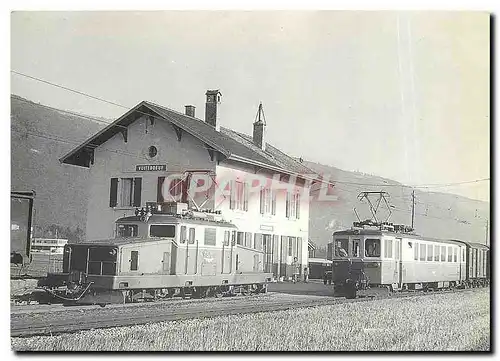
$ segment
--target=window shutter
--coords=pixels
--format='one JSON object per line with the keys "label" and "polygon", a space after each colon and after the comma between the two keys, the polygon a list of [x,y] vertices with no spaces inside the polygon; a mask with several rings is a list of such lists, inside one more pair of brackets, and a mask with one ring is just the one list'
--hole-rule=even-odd
{"label": "window shutter", "polygon": [[133,206],[135,207],[139,207],[141,206],[141,202],[142,184],[142,178],[139,177],[134,179],[134,195]]}
{"label": "window shutter", "polygon": [[290,216],[290,194],[287,190],[286,197],[286,217],[289,218]]}
{"label": "window shutter", "polygon": [[248,211],[248,184],[246,183],[243,184],[244,190],[244,210],[247,211]]}
{"label": "window shutter", "polygon": [[118,178],[111,178],[110,193],[110,197],[109,206],[112,207],[116,207],[117,205],[117,198],[118,182]]}
{"label": "window shutter", "polygon": [[235,209],[235,204],[236,186],[236,182],[233,180],[231,180],[230,183],[230,209]]}
{"label": "window shutter", "polygon": [[165,178],[163,175],[162,177],[158,177],[157,192],[157,202],[159,203],[163,203],[164,201],[163,193],[162,192],[163,184],[165,180]]}
{"label": "window shutter", "polygon": [[300,217],[300,203],[301,205],[300,198],[300,193],[297,193],[296,196],[296,219],[299,219]]}
{"label": "window shutter", "polygon": [[263,214],[264,214],[264,207],[265,197],[264,193],[265,189],[263,188],[261,188],[260,193],[260,213]]}

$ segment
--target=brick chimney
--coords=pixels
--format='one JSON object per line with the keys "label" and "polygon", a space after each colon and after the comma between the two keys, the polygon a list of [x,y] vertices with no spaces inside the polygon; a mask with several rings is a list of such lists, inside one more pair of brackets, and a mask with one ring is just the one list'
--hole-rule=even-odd
{"label": "brick chimney", "polygon": [[265,130],[266,124],[263,110],[262,105],[260,102],[258,112],[254,123],[253,124],[253,143],[257,146],[263,150],[265,150]]}
{"label": "brick chimney", "polygon": [[195,106],[191,105],[186,105],[185,108],[185,115],[192,117],[195,117]]}
{"label": "brick chimney", "polygon": [[206,95],[206,103],[205,118],[205,122],[217,129],[217,105],[220,104],[220,100],[222,95],[219,90],[207,90]]}

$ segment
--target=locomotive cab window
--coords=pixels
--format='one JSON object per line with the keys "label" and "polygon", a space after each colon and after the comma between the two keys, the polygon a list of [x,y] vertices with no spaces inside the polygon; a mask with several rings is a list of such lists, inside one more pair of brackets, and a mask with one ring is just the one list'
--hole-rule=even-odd
{"label": "locomotive cab window", "polygon": [[165,237],[174,238],[175,236],[175,226],[173,225],[151,225],[150,228],[150,237]]}
{"label": "locomotive cab window", "polygon": [[348,247],[348,239],[336,239],[334,245],[334,256],[337,257],[347,257],[348,255],[348,251],[347,253]]}
{"label": "locomotive cab window", "polygon": [[120,238],[124,238],[137,237],[138,235],[138,225],[119,224],[117,227],[117,237]]}
{"label": "locomotive cab window", "polygon": [[365,242],[365,256],[368,257],[380,257],[380,250],[381,248],[380,243],[380,239],[366,239]]}

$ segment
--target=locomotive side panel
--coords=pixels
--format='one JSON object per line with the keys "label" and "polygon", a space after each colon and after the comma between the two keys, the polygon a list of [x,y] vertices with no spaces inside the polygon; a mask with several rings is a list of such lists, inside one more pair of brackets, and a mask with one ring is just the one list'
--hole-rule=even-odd
{"label": "locomotive side panel", "polygon": [[170,240],[142,243],[128,245],[121,247],[120,275],[162,274],[170,274],[171,257],[172,249]]}

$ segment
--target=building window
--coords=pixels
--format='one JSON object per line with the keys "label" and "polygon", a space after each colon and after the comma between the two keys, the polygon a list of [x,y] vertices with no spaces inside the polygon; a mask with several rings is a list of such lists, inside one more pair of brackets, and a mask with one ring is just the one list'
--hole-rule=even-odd
{"label": "building window", "polygon": [[255,233],[254,236],[254,248],[257,250],[262,250],[263,248],[262,236],[264,236],[260,233]]}
{"label": "building window", "polygon": [[114,207],[118,206],[123,207],[141,207],[142,178],[112,178],[110,188],[110,201],[109,203],[110,207]]}
{"label": "building window", "polygon": [[300,194],[298,193],[287,192],[286,205],[286,217],[288,218],[292,218],[299,219],[300,217]]}
{"label": "building window", "polygon": [[150,146],[148,149],[148,155],[150,158],[154,158],[157,155],[158,151],[156,147],[154,146]]}
{"label": "building window", "polygon": [[239,245],[244,245],[244,232],[237,232],[236,244],[237,243]]}
{"label": "building window", "polygon": [[233,181],[230,194],[230,209],[242,210],[247,211],[248,209],[248,186],[246,183],[238,181]]}
{"label": "building window", "polygon": [[276,213],[276,192],[269,188],[263,188],[260,192],[260,213],[263,214],[270,214],[275,215]]}
{"label": "building window", "polygon": [[245,232],[245,246],[251,248],[252,246],[252,233],[250,232]]}
{"label": "building window", "polygon": [[293,237],[288,237],[288,256],[292,256],[293,254]]}
{"label": "building window", "polygon": [[215,246],[216,244],[216,229],[214,228],[205,228],[204,240],[204,244],[207,245],[211,245]]}

